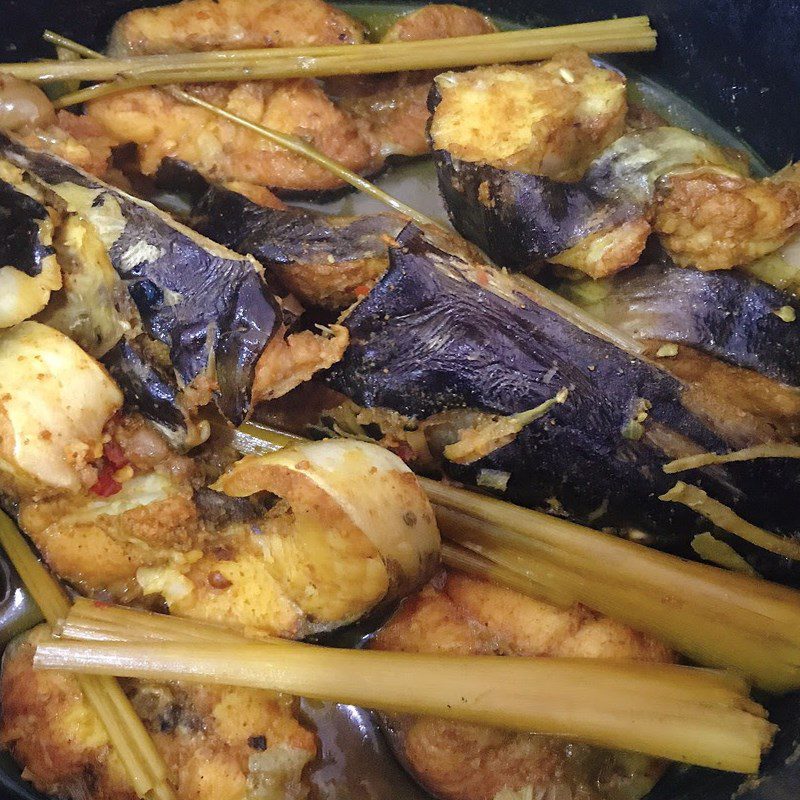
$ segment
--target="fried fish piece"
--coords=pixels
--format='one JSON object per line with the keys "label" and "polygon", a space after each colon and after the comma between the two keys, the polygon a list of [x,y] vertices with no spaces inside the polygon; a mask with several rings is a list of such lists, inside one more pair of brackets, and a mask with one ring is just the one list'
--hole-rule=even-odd
{"label": "fried fish piece", "polygon": [[[326,88],[337,100],[339,106],[366,123],[382,155],[417,156],[426,154],[430,150],[425,132],[429,116],[427,100],[429,90],[436,71],[410,71],[376,76],[349,76],[330,79],[325,82]],[[491,20],[475,10],[451,4],[425,6],[402,17],[390,27],[382,37],[381,42],[415,41],[479,35],[495,32],[497,28]]]}
{"label": "fried fish piece", "polygon": [[364,42],[364,28],[359,22],[344,12],[319,0],[184,0],[177,4],[132,10],[121,17],[112,28],[107,50],[110,56],[120,57],[163,53],[273,47],[355,44]]}
{"label": "fried fish piece", "polygon": [[719,270],[745,265],[778,249],[800,230],[800,170],[796,165],[767,179],[759,180],[710,168],[703,168],[673,175],[666,178],[656,206],[654,228],[660,235],[666,249],[677,264],[705,270]]}
{"label": "fried fish piece", "polygon": [[[145,88],[98,99],[87,104],[87,113],[121,142],[134,142],[138,148],[140,169],[147,175],[154,174],[163,159],[170,157],[189,163],[210,179],[221,182],[240,181],[286,191],[316,192],[341,188],[341,180],[305,157],[293,154],[253,132],[220,118],[201,108],[186,105],[157,89]],[[345,111],[336,106],[317,83],[309,79],[194,86],[191,90],[209,101],[251,121],[304,139],[328,156],[355,172],[372,174],[382,163],[364,126]]]}
{"label": "fried fish piece", "polygon": [[[208,177],[221,182],[235,181],[292,191],[324,191],[341,187],[342,182],[320,167],[202,109],[184,105],[156,89],[143,89],[97,100],[87,105],[87,112],[121,142],[133,142],[138,146],[140,167],[145,174],[153,174],[163,158],[171,156],[190,163]],[[116,56],[243,48],[358,44],[364,41],[364,28],[360,23],[343,12],[319,0],[286,3],[279,0],[186,0],[174,5],[132,11],[117,21],[109,42],[109,53]],[[356,172],[371,173],[382,164],[365,126],[331,101],[317,82],[307,79],[196,86],[191,89],[208,100],[250,120],[302,138],[327,155]]]}
{"label": "fried fish piece", "polygon": [[[499,798],[580,798],[584,800],[630,800],[646,795],[664,770],[664,763],[653,758],[572,743],[555,737],[517,733],[437,718],[387,717],[392,745],[403,763],[426,789],[443,800],[495,800]],[[449,572],[436,578],[420,593],[408,599],[374,638],[371,647],[382,650],[490,655],[612,658],[659,662],[672,662],[673,654],[661,644],[619,623],[579,606],[564,610],[502,587],[456,572]]]}
{"label": "fried fish piece", "polygon": [[[302,771],[317,754],[316,736],[297,721],[294,701],[288,696],[244,688],[125,680],[123,686],[166,763],[168,776],[179,800],[303,800],[310,791]],[[103,725],[82,694],[76,677],[68,673],[33,669],[33,656],[36,644],[50,635],[47,626],[39,626],[10,644],[4,657],[0,691],[3,709],[0,725],[0,742],[23,769],[23,776],[41,792],[68,800],[137,800],[119,757],[111,747]]]}
{"label": "fried fish piece", "polygon": [[377,445],[341,440],[298,445],[269,456],[247,457],[233,464],[211,487],[198,486],[197,474],[175,470],[175,460],[168,457],[149,472],[131,468],[115,492],[104,498],[93,492],[61,495],[45,501],[21,501],[18,520],[52,570],[86,596],[130,604],[145,604],[177,615],[219,623],[250,634],[299,638],[354,622],[380,605],[401,597],[425,583],[437,566],[440,538],[428,500],[410,470],[395,456]]}

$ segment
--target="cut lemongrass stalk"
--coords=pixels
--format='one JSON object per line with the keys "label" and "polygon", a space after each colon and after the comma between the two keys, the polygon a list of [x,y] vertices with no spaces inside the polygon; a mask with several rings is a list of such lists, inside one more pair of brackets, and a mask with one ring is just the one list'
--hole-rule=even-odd
{"label": "cut lemongrass stalk", "polygon": [[[200,107],[239,126],[252,131],[283,148],[317,163],[329,172],[360,191],[374,198],[419,224],[440,227],[436,222],[380,189],[369,181],[330,158],[300,138],[265,127],[237,115],[174,86],[162,87],[165,92],[179,101]],[[107,60],[102,54],[73,42],[65,37],[45,32],[45,40],[65,48],[74,47],[75,51],[88,58],[103,61]],[[78,102],[68,96],[59,99],[54,105],[59,109]]]}
{"label": "cut lemongrass stalk", "polygon": [[[151,797],[155,800],[174,800],[174,794],[167,781],[166,767],[152,740],[115,679],[104,676],[76,675],[83,694],[105,727],[112,745],[119,756],[134,791],[140,797]],[[36,557],[11,519],[0,511],[0,543],[47,621],[52,627],[70,611],[70,601],[63,589]]]}
{"label": "cut lemongrass stalk", "polygon": [[[443,546],[445,563],[563,607],[578,602],[654,636],[702,665],[735,669],[761,688],[780,693],[800,687],[800,592],[764,580],[688,561],[548,515],[424,478],[417,478],[433,504],[443,537],[469,547]],[[250,423],[247,432],[247,453],[270,452],[283,445],[276,431]]]}
{"label": "cut lemongrass stalk", "polygon": [[[89,618],[85,624],[90,625],[97,616],[102,620],[106,630],[115,632],[115,638],[107,641],[146,643],[152,641],[179,643],[204,642],[211,645],[218,641],[216,636],[217,626],[170,615],[155,615],[148,612],[112,605],[104,605],[95,612],[84,605],[71,610],[70,618],[81,620],[85,613]],[[743,692],[746,684],[739,678],[712,670],[693,670],[678,674],[681,681],[686,680],[693,681],[696,675],[702,674],[711,675],[713,686],[723,688],[726,696],[731,686],[739,687]],[[319,652],[320,646],[286,640],[273,637],[265,643],[311,648]],[[252,641],[244,635],[227,631],[227,642],[240,644]],[[153,622],[152,617],[159,619],[157,623]],[[76,627],[83,629],[83,622]],[[124,631],[127,635],[119,636]]]}
{"label": "cut lemongrass stalk", "polygon": [[66,617],[55,626],[55,633],[61,637],[86,641],[174,641],[216,643],[239,643],[251,639],[269,643],[280,643],[303,647],[310,646],[305,643],[265,636],[261,633],[238,633],[223,626],[208,622],[170,615],[159,614],[106,603],[99,603],[78,597]]}
{"label": "cut lemongrass stalk", "polygon": [[178,617],[174,617],[103,603],[99,603],[83,598],[76,598],[75,603],[64,618],[55,627],[56,634],[61,637],[83,640],[112,641],[188,641],[234,643],[243,641],[243,636],[220,625]]}
{"label": "cut lemongrass stalk", "polygon": [[[162,83],[224,81],[235,79],[269,79],[397,72],[426,69],[445,69],[497,63],[542,60],[567,47],[579,47],[589,52],[635,52],[651,50],[656,47],[656,35],[646,16],[442,39],[342,46],[271,48],[150,55],[106,60],[103,64],[61,64],[56,61],[0,64],[0,70],[23,79],[42,82],[64,79],[97,80],[134,79],[146,76],[152,82]],[[50,34],[47,40],[65,46]]]}
{"label": "cut lemongrass stalk", "polygon": [[720,528],[767,551],[795,560],[800,560],[800,543],[780,536],[750,523],[737,515],[733,510],[716,500],[708,496],[706,492],[698,487],[679,481],[671,490],[658,498],[663,501],[675,502],[685,505],[704,517]]}
{"label": "cut lemongrass stalk", "polygon": [[442,535],[467,547],[515,576],[513,588],[520,588],[522,579],[530,581],[528,593],[561,605],[573,600],[653,635],[701,664],[736,669],[761,688],[779,692],[800,688],[800,592],[742,574],[728,572],[709,565],[691,562],[563,520],[423,478],[419,480],[433,503]]}
{"label": "cut lemongrass stalk", "polygon": [[748,461],[766,458],[800,458],[800,445],[784,443],[768,443],[738,450],[723,454],[711,453],[704,453],[678,458],[663,465],[663,471],[668,474],[673,474],[688,470],[712,465]]}
{"label": "cut lemongrass stalk", "polygon": [[355,704],[392,713],[422,714],[517,730],[563,736],[609,748],[634,751],[683,762],[746,773],[755,772],[774,732],[761,707],[748,698],[746,684],[722,673],[680,666],[599,660],[440,655],[343,650],[318,647],[299,648],[286,644],[245,643],[221,648],[215,644],[87,642],[51,641],[38,646],[34,662],[38,668],[65,669],[162,681],[181,680],[259,688],[322,700]]}

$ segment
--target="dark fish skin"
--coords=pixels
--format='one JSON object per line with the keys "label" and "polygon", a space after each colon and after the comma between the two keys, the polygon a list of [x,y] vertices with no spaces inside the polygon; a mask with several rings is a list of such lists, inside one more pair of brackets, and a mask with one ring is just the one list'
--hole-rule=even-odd
{"label": "dark fish skin", "polygon": [[239,194],[218,186],[211,186],[193,209],[190,221],[191,227],[203,235],[225,245],[238,252],[252,255],[266,266],[299,263],[315,263],[333,258],[337,262],[367,258],[385,258],[387,245],[381,237],[398,235],[404,224],[404,219],[390,213],[385,213],[341,219],[304,209],[279,210],[260,206]]}
{"label": "dark fish skin", "polygon": [[510,269],[523,269],[540,264],[544,260],[570,248],[588,235],[614,227],[641,214],[643,208],[634,202],[609,200],[585,182],[569,183],[559,182],[546,177],[496,168],[488,164],[462,161],[444,150],[435,150],[433,156],[437,171],[439,189],[445,203],[451,223],[460,234],[478,246],[496,262]]}
{"label": "dark fish skin", "polygon": [[[531,409],[565,387],[570,391],[566,401],[523,429],[512,442],[467,467],[444,461],[446,475],[475,486],[480,469],[496,469],[511,473],[504,499],[533,508],[554,497],[572,518],[598,526],[632,526],[647,532],[649,543],[669,552],[691,557],[690,541],[703,527],[693,511],[656,499],[676,482],[660,468],[670,458],[646,437],[635,441],[621,435],[641,397],[652,403],[645,427],[658,424],[706,450],[729,450],[724,440],[683,405],[681,382],[648,362],[642,361],[583,331],[519,293],[508,298],[472,282],[466,262],[433,247],[414,226],[409,226],[390,253],[390,270],[345,319],[352,341],[342,360],[328,371],[328,384],[362,406],[388,408],[419,419],[444,410],[465,407],[505,415]],[[800,465],[784,458],[694,471],[688,475],[710,494],[761,525],[792,520],[800,485]],[[743,546],[739,549],[772,578],[795,581],[798,577],[787,561]]]}
{"label": "dark fish skin", "polygon": [[91,222],[104,238],[112,265],[121,277],[137,307],[146,333],[169,347],[170,360],[181,385],[206,376],[219,387],[215,396],[221,412],[234,423],[240,423],[248,411],[254,365],[279,325],[279,307],[252,261],[240,258],[191,233],[148,204],[136,200],[49,154],[33,152],[0,134],[0,155],[30,173],[38,184]]}
{"label": "dark fish skin", "polygon": [[48,218],[47,210],[39,202],[14,188],[10,183],[0,180],[0,267],[12,266],[31,277],[41,274],[43,260],[54,253],[53,247],[42,242],[40,224]]}
{"label": "dark fish skin", "polygon": [[662,340],[690,346],[733,365],[753,370],[765,376],[795,387],[800,387],[800,323],[783,321],[775,312],[785,306],[792,308],[800,315],[800,304],[795,297],[738,270],[704,272],[696,269],[676,267],[670,263],[652,263],[625,270],[607,281],[609,292],[602,300],[586,309],[615,327],[638,339]]}
{"label": "dark fish skin", "polygon": [[173,377],[151,361],[142,349],[135,342],[123,338],[100,359],[113,379],[121,386],[125,387],[125,401],[147,418],[173,432],[185,431],[188,425],[180,409],[179,390]]}
{"label": "dark fish skin", "polygon": [[[588,174],[585,179],[574,183],[559,182],[547,177],[498,168],[485,163],[473,163],[456,158],[432,142],[439,187],[451,224],[466,239],[476,245],[495,262],[509,269],[524,269],[541,264],[545,260],[573,246],[588,235],[614,227],[642,213],[644,197],[622,198],[613,190],[606,164],[594,178]],[[428,96],[428,109],[433,115],[442,98],[435,82]]]}

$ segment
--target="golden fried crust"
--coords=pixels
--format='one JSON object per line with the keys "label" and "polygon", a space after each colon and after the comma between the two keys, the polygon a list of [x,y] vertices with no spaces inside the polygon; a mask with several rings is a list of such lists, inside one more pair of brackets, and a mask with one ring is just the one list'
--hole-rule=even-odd
{"label": "golden fried crust", "polygon": [[373,644],[378,649],[430,652],[443,651],[469,653],[475,652],[522,656],[583,657],[598,657],[600,649],[604,657],[649,661],[669,661],[673,659],[671,651],[655,640],[581,606],[563,609],[495,584],[450,571],[438,589],[435,581],[415,597],[409,598],[376,637]]}
{"label": "golden fried crust", "polygon": [[666,182],[656,205],[654,228],[661,235],[664,246],[678,265],[696,267],[703,270],[727,269],[748,263],[777,249],[800,227],[800,183],[796,180],[756,180],[709,169],[699,169],[688,173],[671,176]]}
{"label": "golden fried crust", "polygon": [[279,210],[284,210],[288,207],[282,201],[266,188],[250,182],[242,181],[229,181],[222,184],[225,188],[238,193],[246,197],[255,203],[262,206]]}
{"label": "golden fried crust", "polygon": [[[534,798],[550,791],[556,796],[578,796],[591,800],[612,797],[638,797],[647,792],[663,770],[663,763],[646,757],[621,754],[545,736],[525,735],[474,725],[429,718],[396,717],[388,720],[393,745],[409,769],[429,791],[445,800],[492,800],[503,790],[519,791],[532,786]],[[437,652],[528,656],[603,657],[650,661],[672,661],[674,655],[663,645],[621,624],[578,606],[564,610],[505,588],[455,572],[437,578],[416,596],[408,599],[375,638],[373,648],[417,652]]]}
{"label": "golden fried crust", "polygon": [[0,693],[3,714],[0,720],[0,742],[24,769],[22,776],[42,792],[71,800],[136,800],[136,795],[129,785],[121,764],[109,746],[106,732],[85,701],[74,677],[65,673],[33,670],[32,661],[35,643],[50,633],[48,628],[41,626],[9,645],[4,656]]}
{"label": "golden fried crust", "polygon": [[273,338],[260,357],[256,365],[252,391],[253,404],[280,397],[307,380],[316,372],[329,367],[341,358],[347,346],[349,338],[347,331],[342,325],[331,325],[332,336],[328,337],[307,331],[291,334],[285,338],[280,333]]}
{"label": "golden fried crust", "polygon": [[89,594],[106,591],[119,600],[131,600],[139,593],[136,582],[136,572],[142,567],[178,560],[195,548],[200,526],[189,485],[177,487],[168,497],[131,508],[123,513],[94,515],[86,511],[90,498],[71,496],[50,501],[21,503],[19,516],[20,524],[41,552],[50,567],[65,580]]}
{"label": "golden fried crust", "polygon": [[[427,71],[415,71],[378,76],[366,76],[334,78],[325,83],[327,88],[337,99],[339,105],[367,124],[381,155],[420,156],[429,151],[425,128],[429,117],[427,98],[435,72]],[[488,18],[474,10],[454,5],[443,4],[426,6],[400,18],[382,37],[382,42],[442,39],[460,36],[478,35],[495,32],[496,28]]]}
{"label": "golden fried crust", "polygon": [[[122,684],[165,761],[178,800],[244,800],[257,781],[271,783],[273,794],[256,795],[267,800],[298,800],[307,796],[307,787],[302,778],[303,767],[316,756],[316,737],[296,720],[294,702],[288,697],[254,689],[192,685],[179,683],[159,684],[129,680]],[[1,685],[4,714],[0,723],[0,739],[25,770],[25,776],[43,792],[77,800],[134,800],[134,795],[118,757],[109,747],[104,729],[82,696],[75,678],[64,673],[32,669],[34,643],[48,632],[42,625],[11,646],[5,658]],[[266,767],[260,776],[254,767],[258,766]]]}
{"label": "golden fried crust", "polygon": [[111,149],[117,142],[98,121],[84,115],[76,115],[63,110],[57,113],[55,123],[26,131],[17,136],[22,143],[34,150],[42,150],[57,156],[92,174],[101,178],[106,177],[111,158]]}
{"label": "golden fried crust", "polygon": [[586,53],[576,49],[568,49],[537,65],[506,65],[479,67],[462,73],[446,72],[437,76],[436,83],[441,99],[433,115],[430,131],[433,146],[466,161],[488,163],[496,167],[538,174],[564,181],[578,180],[594,157],[623,133],[627,109],[625,79],[616,72],[595,66]]}
{"label": "golden fried crust", "polygon": [[319,0],[185,0],[177,4],[148,9],[138,9],[123,16],[114,26],[108,48],[109,54],[117,56],[225,49],[347,44],[361,43],[364,39],[364,26],[347,14]]}
{"label": "golden fried crust", "polygon": [[275,798],[305,798],[308,791],[302,779],[302,768],[316,756],[316,739],[312,732],[302,727],[295,717],[295,704],[290,697],[247,688],[206,686],[180,683],[154,684],[132,681],[127,684],[127,691],[136,709],[149,729],[178,790],[178,800],[244,800],[248,793],[251,758],[263,758],[263,753],[284,754],[289,768],[281,774],[273,773]]}
{"label": "golden fried crust", "polygon": [[585,237],[576,245],[548,259],[552,263],[568,266],[581,271],[596,279],[607,277],[635,264],[639,259],[651,230],[651,226],[647,219],[640,217],[625,222],[609,230],[598,232]]}
{"label": "golden fried crust", "polygon": [[[132,141],[138,146],[141,170],[146,174],[154,173],[163,158],[173,157],[190,163],[211,180],[220,182],[239,181],[285,190],[318,191],[339,188],[341,181],[323,168],[268,141],[257,134],[219,118],[200,108],[183,104],[155,89],[142,89],[97,100],[87,105],[87,112],[122,142]],[[236,114],[263,125],[302,138],[327,155],[355,172],[372,172],[380,166],[369,136],[352,116],[334,104],[316,82],[306,79],[282,81],[245,82],[234,85],[208,85],[194,90],[208,100]]]}
{"label": "golden fried crust", "polygon": [[[735,447],[742,448],[766,442],[796,440],[800,435],[800,389],[780,384],[751,370],[735,367],[703,353],[681,345],[677,357],[657,360],[659,364],[684,382],[683,403],[696,415]],[[655,353],[662,342],[648,342],[648,353]]]}
{"label": "golden fried crust", "polygon": [[476,35],[494,32],[498,30],[488,17],[472,9],[452,4],[435,4],[425,6],[403,16],[388,29],[380,41],[387,42],[430,40]]}
{"label": "golden fried crust", "polygon": [[368,257],[349,260],[320,261],[313,263],[295,262],[271,265],[270,269],[278,274],[283,285],[303,303],[313,306],[335,310],[339,310],[348,306],[358,298],[360,292],[367,292],[388,267],[388,252],[380,257]]}

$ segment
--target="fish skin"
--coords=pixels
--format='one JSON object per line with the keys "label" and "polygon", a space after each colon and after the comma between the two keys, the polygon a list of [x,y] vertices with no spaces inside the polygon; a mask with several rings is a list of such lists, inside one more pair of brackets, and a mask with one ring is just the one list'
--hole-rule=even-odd
{"label": "fish skin", "polygon": [[211,186],[192,209],[191,226],[200,233],[239,252],[252,255],[264,265],[280,265],[296,263],[311,263],[331,257],[336,261],[383,257],[386,252],[386,243],[381,236],[396,235],[402,229],[404,221],[396,215],[387,213],[356,217],[338,222],[321,213],[303,209],[280,210],[259,206],[242,195],[219,186]]}
{"label": "fish skin", "polygon": [[[433,156],[437,171],[439,189],[445,202],[450,220],[456,230],[491,256],[494,261],[510,269],[523,269],[533,266],[568,249],[589,235],[615,227],[642,214],[642,204],[618,198],[608,199],[587,182],[565,183],[543,176],[496,168],[491,165],[460,160],[444,150],[435,150]],[[477,199],[485,195],[485,203]]]}
{"label": "fish skin", "polygon": [[[390,253],[390,268],[373,290],[344,320],[352,341],[342,360],[326,375],[329,384],[361,406],[387,408],[421,419],[443,410],[466,407],[506,415],[532,409],[564,387],[570,390],[566,401],[523,429],[512,442],[467,466],[443,462],[446,476],[474,486],[482,468],[511,473],[504,500],[535,508],[554,496],[570,518],[599,527],[609,525],[630,526],[647,532],[647,542],[663,550],[692,558],[690,541],[704,524],[690,509],[657,499],[676,482],[660,468],[670,457],[646,439],[626,439],[621,432],[640,397],[652,403],[648,419],[685,437],[704,450],[729,450],[724,439],[683,404],[683,383],[661,369],[583,331],[519,293],[509,299],[471,281],[463,261],[432,246],[414,226],[408,226]],[[777,458],[767,462],[734,464],[691,472],[692,481],[755,522],[767,524],[785,516],[800,488],[800,463]],[[795,582],[800,576],[785,560],[743,545],[740,550],[773,578]],[[548,383],[543,380],[555,365],[556,371]]]}
{"label": "fish skin", "polygon": [[43,260],[54,253],[54,248],[42,242],[39,222],[44,222],[48,216],[46,208],[33,198],[19,191],[10,183],[0,180],[0,267],[12,266],[31,277],[41,274]]}
{"label": "fish skin", "polygon": [[281,318],[278,304],[266,286],[255,262],[218,247],[174,222],[148,204],[141,202],[49,154],[32,151],[0,134],[0,156],[28,172],[46,190],[58,195],[73,187],[89,191],[79,195],[77,211],[95,225],[108,206],[113,209],[118,229],[110,234],[114,240],[107,247],[111,262],[127,287],[139,311],[146,334],[168,346],[170,359],[179,383],[185,385],[206,374],[217,384],[216,401],[223,414],[237,425],[247,414],[254,367],[261,353],[277,329]]}
{"label": "fish skin", "polygon": [[692,347],[733,365],[749,369],[791,386],[800,387],[800,324],[783,320],[774,313],[785,305],[799,311],[800,305],[795,297],[738,270],[706,271],[675,266],[665,255],[662,261],[639,265],[633,270],[624,271],[608,281],[609,293],[602,301],[604,320],[638,339],[667,341]]}

